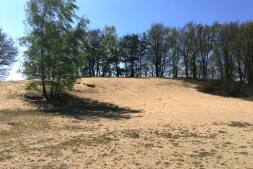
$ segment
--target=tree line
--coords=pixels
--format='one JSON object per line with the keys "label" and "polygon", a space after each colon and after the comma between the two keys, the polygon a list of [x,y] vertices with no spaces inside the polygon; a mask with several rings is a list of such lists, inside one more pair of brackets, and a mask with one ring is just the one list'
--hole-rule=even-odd
{"label": "tree line", "polygon": [[215,23],[211,25],[199,24],[191,22],[180,28],[168,27],[162,24],[154,24],[148,31],[141,34],[136,34],[126,35],[121,37],[117,36],[115,27],[106,27],[102,30],[88,30],[86,38],[86,55],[83,67],[83,75],[94,76],[139,77],[145,77],[149,76],[160,77],[171,77],[175,78],[182,77],[190,78],[195,80],[200,79],[204,80],[217,79],[228,81],[239,81],[243,83],[253,84],[253,22],[238,23],[234,22],[224,23],[226,24]]}
{"label": "tree line", "polygon": [[[28,0],[26,6],[26,32],[25,36],[20,39],[20,45],[27,47],[24,56],[23,73],[30,79],[40,79],[44,97],[56,96],[64,90],[72,87],[77,79],[83,76],[110,77],[156,77],[185,78],[197,80],[203,80],[218,79],[230,83],[237,81],[243,84],[253,85],[253,22],[250,21],[242,23],[232,22],[221,24],[217,22],[210,25],[190,22],[181,27],[169,27],[162,24],[153,24],[150,29],[145,32],[138,34],[130,34],[119,36],[114,26],[106,26],[102,29],[88,29],[89,21],[87,18],[76,15],[77,6],[75,0]],[[16,55],[14,48],[13,52]]]}

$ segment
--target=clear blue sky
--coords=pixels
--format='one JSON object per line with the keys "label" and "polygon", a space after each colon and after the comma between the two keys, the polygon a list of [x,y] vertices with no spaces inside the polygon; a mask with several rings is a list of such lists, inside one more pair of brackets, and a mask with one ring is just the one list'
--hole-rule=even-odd
{"label": "clear blue sky", "polygon": [[[253,0],[77,0],[77,3],[80,8],[78,12],[79,16],[86,15],[91,21],[90,28],[101,28],[107,25],[115,25],[120,35],[128,33],[140,33],[147,30],[151,24],[159,22],[159,23],[163,23],[169,26],[181,26],[187,22],[192,21],[211,24],[216,21],[222,22],[233,21],[241,21],[253,20]],[[16,40],[24,34],[24,26],[23,22],[25,18],[24,8],[26,0],[0,0],[0,27]],[[14,67],[15,68],[11,73],[10,79],[17,79],[22,78],[16,72],[19,66],[18,62]]]}

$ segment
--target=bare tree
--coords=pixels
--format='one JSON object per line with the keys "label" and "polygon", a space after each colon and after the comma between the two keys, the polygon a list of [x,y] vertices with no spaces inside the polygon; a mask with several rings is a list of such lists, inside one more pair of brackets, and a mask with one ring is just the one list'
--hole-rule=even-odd
{"label": "bare tree", "polygon": [[180,37],[179,31],[175,28],[171,28],[169,32],[170,32],[169,35],[169,40],[170,52],[171,56],[170,59],[172,68],[173,78],[177,78],[178,77],[178,73],[180,57],[180,48],[179,35]]}
{"label": "bare tree", "polygon": [[198,47],[196,45],[195,40],[196,42],[195,29],[194,25],[191,21],[190,23],[186,24],[182,29],[180,33],[180,50],[182,54],[183,58],[184,65],[185,71],[185,75],[187,79],[189,76],[189,72],[191,57],[195,57],[196,52],[198,51]]}
{"label": "bare tree", "polygon": [[215,41],[216,32],[215,31],[215,26],[212,26],[199,24],[197,27],[198,31],[197,29],[197,42],[199,46],[200,52],[200,65],[202,74],[202,78],[203,80],[207,80],[208,74],[208,65],[210,54],[213,49],[213,48]]}
{"label": "bare tree", "polygon": [[152,26],[148,33],[149,37],[151,54],[153,57],[153,59],[152,60],[155,66],[155,76],[157,77],[161,77],[163,76],[162,65],[163,57],[165,57],[168,47],[167,41],[168,39],[168,32],[166,28],[163,24],[156,24]]}

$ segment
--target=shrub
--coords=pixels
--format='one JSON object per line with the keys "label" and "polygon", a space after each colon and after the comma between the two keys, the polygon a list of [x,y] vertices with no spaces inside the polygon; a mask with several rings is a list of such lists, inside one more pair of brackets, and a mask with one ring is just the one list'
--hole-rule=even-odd
{"label": "shrub", "polygon": [[26,86],[26,90],[29,91],[37,91],[38,89],[38,83],[36,82],[32,82],[30,83]]}

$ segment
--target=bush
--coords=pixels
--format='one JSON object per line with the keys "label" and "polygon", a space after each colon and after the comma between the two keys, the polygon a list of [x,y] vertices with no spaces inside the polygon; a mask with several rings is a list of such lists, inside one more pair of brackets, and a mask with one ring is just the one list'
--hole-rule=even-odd
{"label": "bush", "polygon": [[36,82],[32,82],[30,83],[26,86],[26,90],[29,91],[37,91],[38,89],[38,83]]}
{"label": "bush", "polygon": [[36,81],[34,82],[29,83],[26,87],[26,92],[24,96],[26,99],[31,100],[39,100],[43,99],[43,95],[42,97],[40,90],[38,86],[39,86],[39,82]]}

